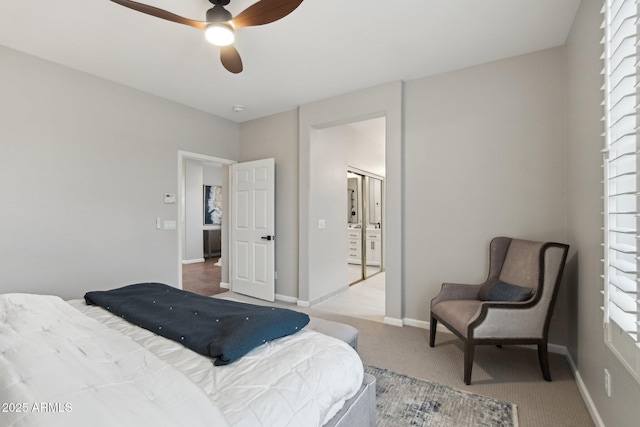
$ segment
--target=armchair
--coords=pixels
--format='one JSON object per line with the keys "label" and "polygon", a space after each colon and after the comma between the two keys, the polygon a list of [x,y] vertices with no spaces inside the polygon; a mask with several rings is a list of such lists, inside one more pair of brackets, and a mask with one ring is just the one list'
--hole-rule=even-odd
{"label": "armchair", "polygon": [[551,381],[548,359],[547,345],[549,325],[569,246],[564,244],[547,242],[538,242],[501,237],[497,237],[490,242],[490,261],[488,278],[483,284],[475,285],[444,283],[439,294],[431,300],[430,347],[434,347],[437,322],[441,322],[464,342],[464,383],[470,385],[475,345],[527,344],[537,344],[538,361],[545,381]]}

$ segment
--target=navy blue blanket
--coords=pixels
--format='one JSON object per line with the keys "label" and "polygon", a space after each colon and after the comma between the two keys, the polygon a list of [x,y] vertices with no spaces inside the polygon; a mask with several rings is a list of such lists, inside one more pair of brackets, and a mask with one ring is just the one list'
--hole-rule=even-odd
{"label": "navy blue blanket", "polygon": [[258,346],[274,339],[292,334],[300,330],[310,321],[306,314],[284,309],[260,306],[211,298],[183,291],[164,284],[156,283],[144,283],[127,286],[109,291],[98,291],[88,292],[85,296],[85,300],[88,305],[99,305],[128,321],[164,337],[180,343],[200,354],[216,359],[214,365],[223,365],[231,363]]}

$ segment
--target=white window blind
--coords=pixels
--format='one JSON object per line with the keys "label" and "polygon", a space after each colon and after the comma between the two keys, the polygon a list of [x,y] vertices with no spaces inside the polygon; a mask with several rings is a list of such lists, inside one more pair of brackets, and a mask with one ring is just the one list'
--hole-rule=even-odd
{"label": "white window blind", "polygon": [[638,40],[638,0],[606,0],[602,12],[604,16],[603,28],[604,62],[605,126],[604,173],[604,221],[605,225],[604,242],[604,307],[605,339],[607,344],[638,381],[640,381],[640,318],[639,314],[640,298],[638,267],[638,242],[640,238],[640,217],[638,209],[640,205],[640,156],[638,140],[638,118],[640,50]]}

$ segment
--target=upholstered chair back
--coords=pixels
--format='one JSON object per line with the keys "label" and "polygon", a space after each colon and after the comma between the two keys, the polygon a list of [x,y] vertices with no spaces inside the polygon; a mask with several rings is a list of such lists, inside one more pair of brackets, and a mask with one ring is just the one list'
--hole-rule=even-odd
{"label": "upholstered chair back", "polygon": [[538,288],[540,276],[540,260],[541,250],[544,243],[516,239],[512,239],[509,245],[499,277],[500,281],[533,289],[535,294]]}

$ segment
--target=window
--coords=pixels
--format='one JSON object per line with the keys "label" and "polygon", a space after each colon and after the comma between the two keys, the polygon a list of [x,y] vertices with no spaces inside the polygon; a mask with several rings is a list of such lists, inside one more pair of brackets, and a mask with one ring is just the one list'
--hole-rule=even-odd
{"label": "window", "polygon": [[606,0],[602,12],[604,16],[604,66],[605,83],[603,87],[605,96],[604,200],[604,300],[604,318],[606,343],[638,381],[640,381],[639,300],[640,296],[638,266],[638,244],[640,237],[640,214],[638,209],[640,198],[640,157],[638,139],[638,106],[640,90],[639,65],[640,51],[638,45],[638,6],[635,0]]}

